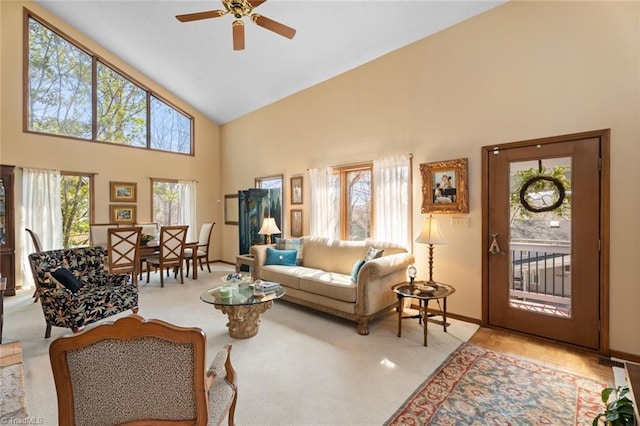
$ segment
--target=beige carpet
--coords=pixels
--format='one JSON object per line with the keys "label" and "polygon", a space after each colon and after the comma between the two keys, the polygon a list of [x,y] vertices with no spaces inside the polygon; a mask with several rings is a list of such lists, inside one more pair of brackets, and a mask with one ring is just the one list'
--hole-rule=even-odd
{"label": "beige carpet", "polygon": [[[238,341],[229,337],[226,326],[226,317],[219,311],[199,300],[199,293],[220,284],[220,277],[234,269],[228,265],[215,263],[212,274],[200,271],[198,280],[185,279],[184,286],[171,278],[165,280],[165,287],[160,289],[158,276],[152,275],[151,284],[140,283],[140,315],[148,318],[158,318],[182,326],[196,326],[204,329],[208,339],[207,364],[224,343],[233,343],[232,360],[238,374],[239,396],[236,412],[237,425],[381,425],[392,415],[422,382],[462,343],[467,341],[477,329],[477,325],[453,320],[447,334],[437,324],[429,323],[429,347],[422,347],[422,329],[415,320],[404,320],[402,338],[397,338],[397,317],[391,314],[371,324],[369,336],[358,336],[354,323],[281,301],[263,315],[258,336]],[[28,415],[39,424],[57,425],[56,395],[48,355],[49,342],[69,332],[54,326],[51,339],[44,339],[45,324],[40,304],[31,302],[32,290],[19,291],[18,296],[5,298],[4,340],[21,340],[23,353]]]}

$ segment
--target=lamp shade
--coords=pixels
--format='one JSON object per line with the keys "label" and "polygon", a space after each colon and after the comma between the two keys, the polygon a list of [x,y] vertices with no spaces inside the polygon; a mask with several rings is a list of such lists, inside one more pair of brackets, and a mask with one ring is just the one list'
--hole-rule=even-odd
{"label": "lamp shade", "polygon": [[421,232],[417,238],[416,238],[415,242],[419,243],[428,244],[447,244],[442,233],[437,219],[430,215],[425,219]]}
{"label": "lamp shade", "polygon": [[261,228],[258,233],[259,234],[264,235],[268,235],[277,234],[281,233],[280,229],[276,226],[275,219],[270,217],[266,217],[268,218],[264,218]]}

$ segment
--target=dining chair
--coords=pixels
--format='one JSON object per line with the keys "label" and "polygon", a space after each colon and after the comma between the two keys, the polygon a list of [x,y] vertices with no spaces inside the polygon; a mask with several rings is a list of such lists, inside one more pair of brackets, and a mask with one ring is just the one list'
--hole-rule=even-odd
{"label": "dining chair", "polygon": [[118,319],[89,326],[81,333],[63,336],[50,343],[49,354],[57,396],[58,425],[219,425],[226,419],[230,426],[234,425],[234,416],[237,399],[237,377],[230,358],[231,345],[227,344],[218,350],[208,368],[206,364],[207,339],[203,330],[196,327],[181,327],[156,319],[149,319],[133,314]]}
{"label": "dining chair", "polygon": [[114,223],[97,223],[95,224],[90,224],[90,246],[94,247],[98,246],[107,247],[108,242],[108,238],[107,236],[109,228],[118,228],[120,224]]}
{"label": "dining chair", "polygon": [[[153,236],[153,241],[159,238],[159,231],[160,227],[158,222],[146,222],[142,223],[138,223],[134,226],[142,226],[142,234],[141,239],[145,235],[149,235]],[[157,250],[152,251],[146,250],[142,250],[139,255],[139,268],[140,280],[142,280],[142,275],[147,258],[158,254]],[[141,244],[146,246],[143,241]]]}
{"label": "dining chair", "polygon": [[109,228],[107,237],[108,269],[109,273],[114,274],[121,273],[131,274],[132,283],[137,286],[138,280],[139,254],[141,233],[142,227],[120,227],[116,228]]}
{"label": "dining chair", "polygon": [[180,271],[180,283],[184,284],[183,264],[184,258],[184,249],[188,225],[177,225],[173,226],[162,226],[160,230],[160,242],[158,255],[150,256],[146,261],[148,266],[147,271],[147,284],[149,281],[150,270],[152,266],[160,270],[161,287],[164,287],[164,270],[168,272],[170,268],[174,268],[174,278],[177,278],[177,272]]}
{"label": "dining chair", "polygon": [[[41,242],[39,236],[32,230],[28,228],[24,228],[30,237],[34,247],[34,253],[40,253],[43,251]],[[39,289],[36,281],[34,292],[32,296],[34,299],[35,304],[39,299]]]}
{"label": "dining chair", "polygon": [[[206,259],[207,268],[211,274],[211,271],[208,259],[209,255],[209,248],[212,232],[215,222],[210,222],[202,224],[196,249],[197,251],[197,259],[201,269],[203,272],[203,259]],[[186,275],[189,276],[190,264],[192,258],[192,254],[193,249],[186,247],[184,256],[186,260]],[[198,266],[194,264],[193,267],[195,268]]]}

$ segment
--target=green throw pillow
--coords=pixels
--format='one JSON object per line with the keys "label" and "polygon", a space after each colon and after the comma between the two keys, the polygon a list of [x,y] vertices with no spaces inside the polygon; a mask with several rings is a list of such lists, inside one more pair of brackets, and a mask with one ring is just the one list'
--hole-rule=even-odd
{"label": "green throw pillow", "polygon": [[351,279],[353,282],[357,282],[358,275],[362,267],[365,263],[365,259],[359,259],[354,265],[351,275]]}
{"label": "green throw pillow", "polygon": [[282,265],[295,266],[296,264],[297,250],[280,250],[269,247],[267,247],[266,259],[264,265]]}

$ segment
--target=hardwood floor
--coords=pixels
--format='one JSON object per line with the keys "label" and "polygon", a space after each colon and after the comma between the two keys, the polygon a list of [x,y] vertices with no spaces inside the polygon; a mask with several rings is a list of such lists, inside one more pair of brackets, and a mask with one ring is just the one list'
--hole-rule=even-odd
{"label": "hardwood floor", "polygon": [[469,341],[469,343],[499,352],[513,354],[547,366],[597,380],[607,384],[614,384],[613,370],[611,366],[600,364],[598,354],[548,341],[531,336],[527,336],[500,330],[489,329],[481,327]]}

